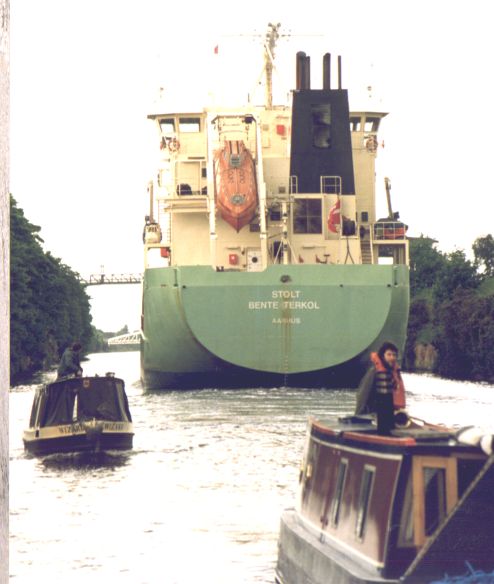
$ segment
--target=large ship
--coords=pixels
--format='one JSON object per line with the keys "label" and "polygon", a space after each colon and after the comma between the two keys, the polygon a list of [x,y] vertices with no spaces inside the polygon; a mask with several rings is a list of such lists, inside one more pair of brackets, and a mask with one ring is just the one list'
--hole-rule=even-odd
{"label": "large ship", "polygon": [[332,76],[330,53],[322,58],[322,89],[311,89],[309,56],[302,52],[296,54],[296,89],[292,91],[290,105],[272,105],[273,56],[280,25],[269,25],[264,45],[265,103],[261,106],[250,103],[239,109],[206,107],[198,111],[159,110],[147,117],[157,126],[160,161],[155,180],[149,183],[149,210],[143,235],[145,260],[142,305],[141,375],[144,386],[151,389],[202,387],[277,386],[309,387],[354,386],[362,375],[370,352],[387,339],[404,348],[409,302],[408,247],[404,225],[392,211],[383,221],[376,218],[375,162],[379,149],[378,127],[387,113],[375,111],[350,111],[347,90],[342,88],[340,56]]}

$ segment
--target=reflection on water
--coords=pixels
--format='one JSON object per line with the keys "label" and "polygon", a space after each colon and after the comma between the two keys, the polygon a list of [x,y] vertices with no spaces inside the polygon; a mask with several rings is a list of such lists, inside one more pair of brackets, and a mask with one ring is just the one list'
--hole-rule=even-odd
{"label": "reflection on water", "polygon": [[[352,391],[296,390],[286,388],[144,393],[139,383],[139,353],[94,354],[83,364],[86,375],[111,371],[125,379],[136,434],[133,451],[34,458],[23,453],[22,432],[28,421],[35,385],[15,387],[10,395],[11,493],[10,545],[12,582],[23,583],[67,580],[73,583],[114,581],[123,584],[186,584],[199,582],[207,584],[240,584],[273,583],[280,513],[294,504],[308,415],[326,419],[352,413],[355,397]],[[411,413],[421,418],[459,425],[478,424],[492,432],[492,407],[494,403],[494,386],[462,384],[426,376],[405,375]],[[54,374],[47,374],[36,382],[51,380]]]}
{"label": "reflection on water", "polygon": [[113,470],[118,467],[128,464],[130,458],[132,454],[131,452],[123,452],[116,451],[112,452],[87,452],[77,453],[55,454],[44,456],[41,460],[42,465],[48,470],[62,472],[66,470],[76,470],[82,473],[94,469]]}

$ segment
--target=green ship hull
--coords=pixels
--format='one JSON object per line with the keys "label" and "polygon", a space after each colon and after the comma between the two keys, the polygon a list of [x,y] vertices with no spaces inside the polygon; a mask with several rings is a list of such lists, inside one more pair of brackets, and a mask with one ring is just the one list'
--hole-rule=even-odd
{"label": "green ship hull", "polygon": [[331,387],[351,387],[357,384],[363,373],[371,350],[375,350],[385,340],[391,340],[402,350],[405,342],[409,304],[409,278],[407,265],[273,265],[260,272],[215,271],[208,266],[194,266],[151,268],[145,271],[143,285],[143,316],[141,350],[141,377],[147,389],[179,389],[199,387],[249,387],[256,386]]}

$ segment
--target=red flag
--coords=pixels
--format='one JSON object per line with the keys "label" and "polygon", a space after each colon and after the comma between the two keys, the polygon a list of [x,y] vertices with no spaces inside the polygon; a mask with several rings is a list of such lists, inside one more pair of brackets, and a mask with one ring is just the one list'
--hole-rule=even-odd
{"label": "red flag", "polygon": [[218,54],[219,50],[219,46],[217,44],[214,48],[214,54]]}
{"label": "red flag", "polygon": [[329,212],[327,225],[329,230],[334,233],[337,233],[336,225],[340,225],[340,200],[339,196],[336,202],[331,208]]}

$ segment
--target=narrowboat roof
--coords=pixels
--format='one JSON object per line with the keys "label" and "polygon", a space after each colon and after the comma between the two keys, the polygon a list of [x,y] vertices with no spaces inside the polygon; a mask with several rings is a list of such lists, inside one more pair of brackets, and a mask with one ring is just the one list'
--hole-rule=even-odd
{"label": "narrowboat roof", "polygon": [[351,416],[346,418],[341,418],[337,421],[323,422],[313,418],[309,419],[311,436],[324,442],[330,442],[342,445],[350,445],[368,450],[389,451],[416,454],[431,453],[444,454],[448,452],[465,452],[479,453],[479,447],[464,443],[458,440],[458,429],[454,429],[435,425],[425,425],[421,426],[413,423],[410,427],[393,429],[390,436],[379,435],[371,416]]}

